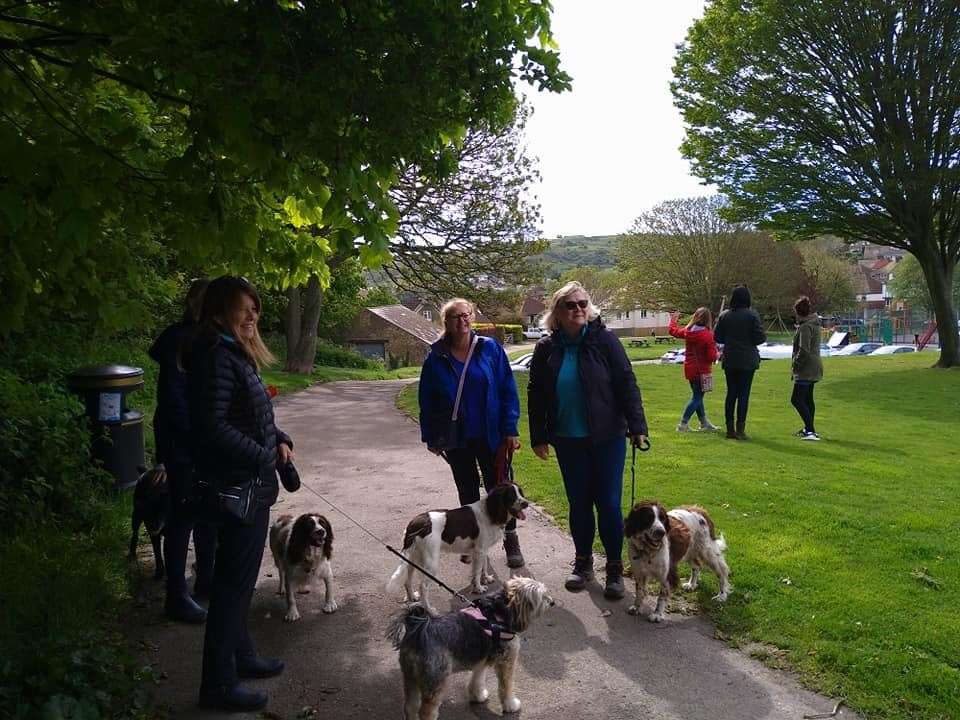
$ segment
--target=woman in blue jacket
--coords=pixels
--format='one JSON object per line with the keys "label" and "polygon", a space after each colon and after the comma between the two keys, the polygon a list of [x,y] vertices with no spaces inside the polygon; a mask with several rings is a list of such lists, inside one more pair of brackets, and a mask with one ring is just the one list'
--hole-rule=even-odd
{"label": "woman in blue jacket", "polygon": [[554,445],[569,504],[569,521],[575,547],[574,567],[564,586],[571,591],[582,591],[593,576],[593,542],[597,527],[607,556],[604,596],[615,601],[624,597],[622,554],[623,539],[622,488],[627,435],[638,446],[645,443],[648,432],[640,393],[632,367],[620,340],[603,323],[585,288],[574,280],[555,291],[541,325],[551,333],[539,341],[530,364],[528,407],[532,449],[539,458],[547,460],[550,445]]}
{"label": "woman in blue jacket", "polygon": [[[472,329],[475,308],[471,302],[458,298],[446,302],[441,310],[445,331],[439,340],[433,344],[421,370],[419,393],[421,437],[430,451],[445,458],[452,470],[461,506],[480,499],[480,474],[486,491],[491,490],[497,483],[495,464],[497,451],[519,449],[518,429],[519,401],[514,379],[505,351],[495,340],[477,335]],[[516,531],[516,520],[512,518],[505,528],[504,544],[508,567],[515,568],[525,565]],[[451,422],[461,377],[466,366],[456,424]]]}

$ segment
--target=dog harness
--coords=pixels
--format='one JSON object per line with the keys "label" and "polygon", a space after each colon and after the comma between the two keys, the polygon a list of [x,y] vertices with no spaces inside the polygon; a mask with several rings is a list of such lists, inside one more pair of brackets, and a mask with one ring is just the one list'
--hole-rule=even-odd
{"label": "dog harness", "polygon": [[481,610],[475,606],[469,606],[459,611],[477,621],[483,629],[484,633],[491,637],[495,643],[506,642],[511,640],[516,636],[497,618],[491,619],[485,616]]}

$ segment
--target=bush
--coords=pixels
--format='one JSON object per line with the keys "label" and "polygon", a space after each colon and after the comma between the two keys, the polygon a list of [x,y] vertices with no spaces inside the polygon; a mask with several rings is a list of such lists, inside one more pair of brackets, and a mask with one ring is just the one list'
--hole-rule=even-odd
{"label": "bush", "polygon": [[368,369],[383,369],[383,363],[365,357],[356,351],[343,347],[324,339],[319,339],[314,363],[321,366]]}

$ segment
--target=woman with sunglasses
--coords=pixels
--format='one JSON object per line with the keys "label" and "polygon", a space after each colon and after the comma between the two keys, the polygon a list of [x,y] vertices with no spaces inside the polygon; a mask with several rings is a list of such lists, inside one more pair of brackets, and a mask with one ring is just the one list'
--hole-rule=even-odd
{"label": "woman with sunglasses", "polygon": [[[497,459],[505,457],[520,447],[518,434],[519,402],[515,381],[505,351],[496,340],[480,336],[471,329],[475,311],[472,302],[456,297],[444,304],[441,313],[445,330],[440,339],[433,344],[422,368],[419,386],[420,423],[422,439],[430,451],[445,458],[451,467],[461,506],[480,500],[481,473],[484,488],[489,492],[497,483]],[[504,543],[508,568],[520,568],[524,563],[516,530],[516,518],[511,518],[505,528]],[[461,561],[470,562],[469,556],[462,556]]]}
{"label": "woman with sunglasses", "polygon": [[551,334],[538,341],[531,363],[528,390],[528,412],[533,452],[544,461],[549,457],[549,444],[554,446],[568,499],[570,528],[575,547],[574,567],[564,586],[570,591],[581,591],[593,576],[593,544],[597,527],[607,558],[604,596],[615,601],[624,597],[622,553],[623,540],[622,487],[627,435],[636,446],[645,443],[648,432],[640,392],[629,360],[619,339],[605,327],[582,284],[573,281],[556,290],[541,324]]}

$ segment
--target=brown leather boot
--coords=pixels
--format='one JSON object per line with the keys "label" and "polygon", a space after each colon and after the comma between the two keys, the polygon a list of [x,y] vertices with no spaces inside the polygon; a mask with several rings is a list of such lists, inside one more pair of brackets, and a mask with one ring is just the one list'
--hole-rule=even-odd
{"label": "brown leather boot", "polygon": [[514,531],[510,532],[505,532],[503,544],[506,555],[507,566],[514,569],[522,567],[526,564],[520,548],[517,532]]}
{"label": "brown leather boot", "polygon": [[729,426],[728,426],[726,430],[726,439],[732,439],[736,440],[740,439],[735,429]]}
{"label": "brown leather boot", "polygon": [[739,421],[736,425],[736,432],[738,439],[743,440],[749,440],[745,433],[745,421]]}

